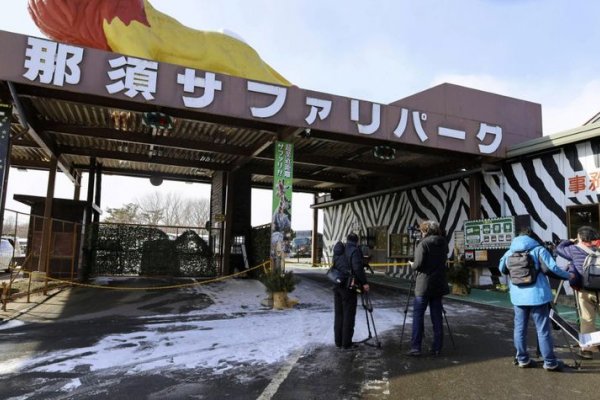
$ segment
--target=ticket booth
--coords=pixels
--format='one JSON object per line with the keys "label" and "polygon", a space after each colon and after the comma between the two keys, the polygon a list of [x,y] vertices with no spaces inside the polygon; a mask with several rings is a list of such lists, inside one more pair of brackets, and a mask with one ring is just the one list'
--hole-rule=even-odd
{"label": "ticket booth", "polygon": [[[52,224],[49,261],[46,267],[49,277],[65,279],[75,279],[80,265],[79,254],[84,213],[86,202],[73,200],[55,198],[52,204]],[[43,219],[46,198],[42,197],[16,194],[14,199],[31,207],[28,234],[28,244],[25,259],[24,268],[30,271],[38,269],[42,240],[44,217]]]}

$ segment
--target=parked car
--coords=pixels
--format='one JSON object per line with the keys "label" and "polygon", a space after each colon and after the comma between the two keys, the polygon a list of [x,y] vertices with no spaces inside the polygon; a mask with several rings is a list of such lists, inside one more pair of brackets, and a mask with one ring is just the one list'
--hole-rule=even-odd
{"label": "parked car", "polygon": [[312,242],[310,238],[306,237],[298,237],[292,240],[291,247],[291,255],[294,257],[311,257],[311,248]]}
{"label": "parked car", "polygon": [[2,238],[0,241],[0,270],[6,272],[10,271],[11,262],[14,254],[14,247],[9,239]]}

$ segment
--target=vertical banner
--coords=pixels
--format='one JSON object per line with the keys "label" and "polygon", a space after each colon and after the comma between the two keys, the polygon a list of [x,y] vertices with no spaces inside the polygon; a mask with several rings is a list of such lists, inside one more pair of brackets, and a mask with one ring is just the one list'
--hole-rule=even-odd
{"label": "vertical banner", "polygon": [[276,141],[275,146],[273,184],[272,218],[271,241],[271,260],[274,271],[281,272],[283,269],[283,261],[286,255],[290,251],[291,235],[291,220],[293,168],[293,144],[284,142]]}
{"label": "vertical banner", "polygon": [[[2,223],[4,215],[6,183],[6,178],[8,173],[7,169],[9,164],[8,160],[9,152],[10,124],[10,119],[12,112],[12,106],[9,104],[4,104],[0,103],[0,200],[0,224]],[[0,234],[2,229],[0,225]]]}

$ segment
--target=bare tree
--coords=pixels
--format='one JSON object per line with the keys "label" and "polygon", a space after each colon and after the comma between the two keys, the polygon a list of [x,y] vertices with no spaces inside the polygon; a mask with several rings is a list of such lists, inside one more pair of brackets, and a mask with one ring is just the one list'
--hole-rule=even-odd
{"label": "bare tree", "polygon": [[151,225],[187,226],[204,227],[206,222],[210,217],[210,203],[207,198],[183,199],[177,192],[172,192],[165,194],[157,191],[143,197],[136,202],[139,207],[139,219],[141,223]]}
{"label": "bare tree", "polygon": [[163,222],[165,225],[172,226],[181,225],[183,218],[182,218],[184,210],[184,202],[180,195],[173,192],[169,192],[164,196],[163,201]]}
{"label": "bare tree", "polygon": [[143,198],[138,200],[137,202],[140,208],[140,221],[142,224],[153,225],[158,225],[162,222],[163,218],[164,210],[164,206],[163,197],[160,192],[156,191],[143,197]]}
{"label": "bare tree", "polygon": [[184,212],[185,220],[183,221],[183,225],[193,226],[200,227],[204,227],[206,223],[210,218],[210,204],[209,199],[205,198],[198,198],[196,199],[188,199],[185,203]]}
{"label": "bare tree", "polygon": [[2,236],[8,236],[12,237],[14,236],[19,237],[26,238],[28,234],[29,220],[29,215],[23,214],[18,214],[18,219],[16,215],[11,213],[7,211],[4,216],[4,220],[2,226]]}

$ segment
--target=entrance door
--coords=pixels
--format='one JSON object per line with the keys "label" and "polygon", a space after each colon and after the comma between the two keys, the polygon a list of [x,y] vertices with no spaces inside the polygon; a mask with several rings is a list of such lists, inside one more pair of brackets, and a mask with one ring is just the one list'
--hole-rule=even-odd
{"label": "entrance door", "polygon": [[567,226],[568,238],[576,238],[578,228],[585,225],[590,226],[600,232],[600,204],[593,204],[591,205],[580,205],[567,207]]}

